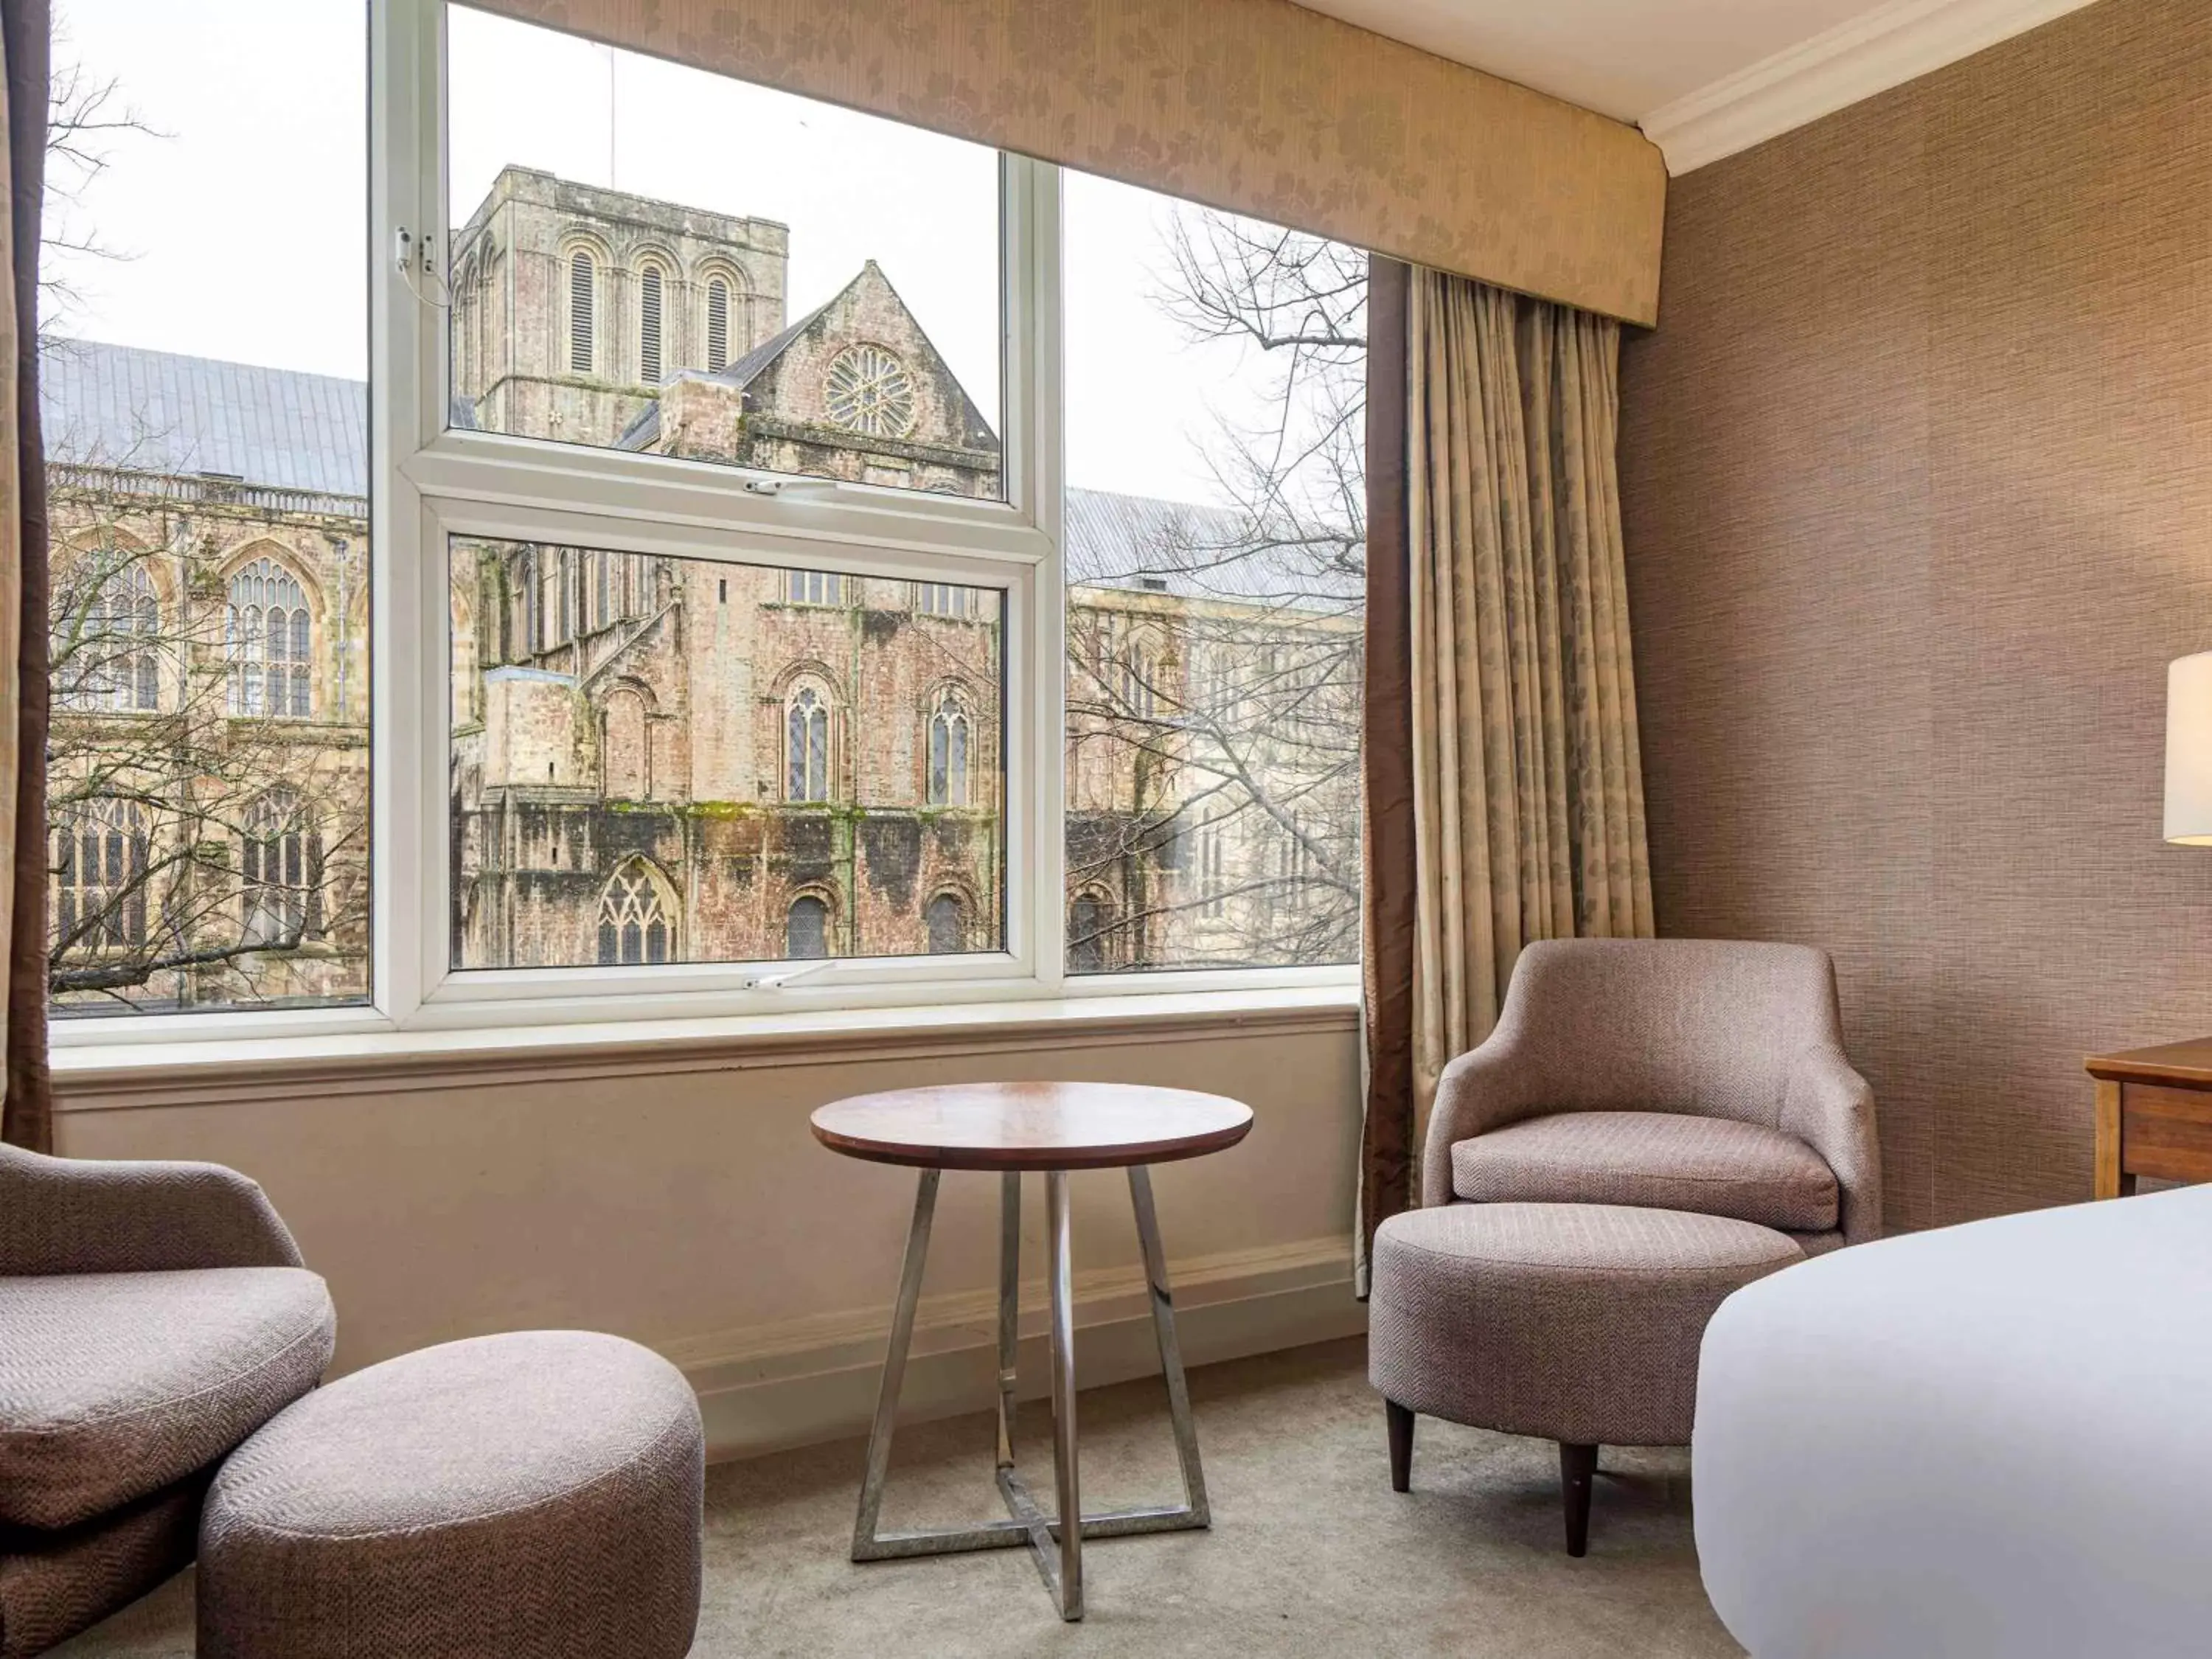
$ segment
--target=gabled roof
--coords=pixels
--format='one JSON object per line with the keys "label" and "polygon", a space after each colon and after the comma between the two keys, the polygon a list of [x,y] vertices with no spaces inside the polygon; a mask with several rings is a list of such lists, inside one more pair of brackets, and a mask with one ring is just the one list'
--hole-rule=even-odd
{"label": "gabled roof", "polygon": [[64,338],[46,342],[40,361],[41,415],[47,458],[52,462],[174,475],[215,474],[268,487],[356,496],[368,495],[367,389],[357,380]]}

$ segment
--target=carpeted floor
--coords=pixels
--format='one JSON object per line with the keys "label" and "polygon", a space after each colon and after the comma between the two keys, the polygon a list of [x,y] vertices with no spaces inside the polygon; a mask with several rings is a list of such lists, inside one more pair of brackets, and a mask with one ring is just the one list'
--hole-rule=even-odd
{"label": "carpeted floor", "polygon": [[[1597,1490],[1589,1556],[1577,1562],[1565,1555],[1553,1447],[1422,1419],[1410,1496],[1389,1492],[1381,1407],[1365,1382],[1362,1346],[1355,1340],[1201,1369],[1191,1379],[1215,1517],[1211,1533],[1101,1541],[1085,1550],[1088,1620],[1071,1627],[1057,1621],[1025,1550],[855,1567],[846,1558],[863,1449],[857,1440],[720,1467],[709,1471],[705,1601],[695,1654],[700,1657],[884,1656],[1447,1655],[1503,1659],[1669,1659],[1740,1655],[1705,1601],[1692,1545],[1686,1452],[1607,1451]],[[1158,1382],[1152,1380],[1085,1394],[1081,1411],[1086,1508],[1170,1498],[1175,1469]],[[896,1528],[992,1515],[989,1418],[977,1416],[908,1430],[898,1443],[884,1524]],[[57,1652],[56,1659],[169,1659],[191,1652],[190,1574]],[[1048,1412],[1028,1409],[1022,1455],[1048,1491]]]}

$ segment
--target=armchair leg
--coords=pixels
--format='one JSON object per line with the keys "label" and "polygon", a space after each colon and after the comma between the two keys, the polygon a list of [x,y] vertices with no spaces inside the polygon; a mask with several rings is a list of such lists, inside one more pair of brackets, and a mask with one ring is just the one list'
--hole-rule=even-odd
{"label": "armchair leg", "polygon": [[1559,1443],[1559,1455],[1568,1554],[1577,1559],[1586,1555],[1594,1476],[1596,1470],[1598,1449],[1595,1444]]}
{"label": "armchair leg", "polygon": [[1410,1472],[1415,1413],[1410,1409],[1386,1399],[1385,1403],[1389,1451],[1392,1490],[1398,1492],[1410,1492]]}

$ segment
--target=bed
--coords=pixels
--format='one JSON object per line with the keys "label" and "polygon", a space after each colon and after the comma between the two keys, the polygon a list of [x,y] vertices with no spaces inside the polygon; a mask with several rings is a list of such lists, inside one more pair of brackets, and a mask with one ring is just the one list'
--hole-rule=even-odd
{"label": "bed", "polygon": [[1711,1322],[1703,1346],[1692,1453],[1696,1536],[1705,1583],[1719,1617],[1755,1659],[2045,1659],[2212,1653],[2212,1188],[2197,1188],[1990,1220],[1863,1245],[1811,1261],[1735,1292]]}

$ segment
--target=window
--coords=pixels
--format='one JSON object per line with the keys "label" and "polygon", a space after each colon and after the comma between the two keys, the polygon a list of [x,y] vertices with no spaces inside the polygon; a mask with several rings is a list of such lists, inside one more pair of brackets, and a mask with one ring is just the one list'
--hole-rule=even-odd
{"label": "window", "polygon": [[[962,952],[1002,949],[1009,843],[1000,745],[1004,593],[968,589],[965,623],[920,629],[904,608],[905,579],[846,579],[860,612],[794,610],[782,601],[789,584],[809,574],[705,557],[677,557],[456,536],[447,544],[447,579],[457,602],[447,608],[454,628],[487,629],[485,638],[454,636],[443,665],[481,714],[448,726],[441,769],[447,806],[437,855],[453,860],[445,923],[457,976],[514,969],[753,963],[798,954],[918,958],[938,951],[946,924],[937,897],[957,898]],[[500,659],[495,599],[512,573],[566,568],[650,574],[665,601],[651,619],[518,659]]]}
{"label": "window", "polygon": [[963,807],[969,804],[969,720],[957,692],[949,689],[940,696],[929,719],[927,799],[929,805]]}
{"label": "window", "polygon": [[1106,969],[1105,940],[1109,925],[1106,903],[1094,895],[1079,894],[1070,905],[1067,927],[1067,948],[1071,972],[1097,973]]}
{"label": "window", "polygon": [[951,618],[964,618],[971,614],[972,590],[951,584],[923,582],[914,584],[912,606],[917,614]]}
{"label": "window", "polygon": [[305,595],[295,576],[269,557],[260,558],[239,571],[229,580],[226,638],[230,662],[230,713],[240,715],[306,719],[310,708],[311,624]]}
{"label": "window", "polygon": [[709,374],[720,374],[730,362],[730,283],[721,276],[713,276],[707,283],[707,369]]}
{"label": "window", "polygon": [[[662,454],[745,470],[1003,501],[1001,156],[988,148],[455,4],[446,9],[447,173],[452,224],[453,424],[561,443]],[[528,319],[566,312],[566,334]],[[856,434],[875,445],[872,460],[844,438]]]}
{"label": "window", "polygon": [[934,955],[961,953],[967,950],[965,908],[958,896],[947,893],[934,896],[925,909],[928,952]]}
{"label": "window", "polygon": [[[63,708],[118,712],[154,712],[161,706],[161,612],[143,558],[125,554],[131,562],[104,578],[100,570],[110,562],[97,549],[65,561],[56,574],[55,635],[51,649],[56,704]],[[70,591],[77,583],[89,590],[82,599]]]}
{"label": "window", "polygon": [[848,430],[867,436],[903,438],[914,428],[916,409],[915,386],[904,365],[890,351],[870,343],[845,348],[830,363],[823,400],[830,422]]}
{"label": "window", "polygon": [[817,959],[830,955],[828,939],[829,909],[827,904],[820,898],[808,894],[793,900],[786,918],[784,957],[793,959]]}
{"label": "window", "polygon": [[[1063,175],[1066,456],[1066,879],[1071,895],[1100,881],[1128,884],[1109,950],[1090,950],[1071,919],[1068,969],[1267,967],[1353,963],[1358,956],[1358,794],[1364,523],[1365,255],[1340,245],[1070,172]],[[1277,850],[1285,821],[1304,830],[1295,854]],[[1178,872],[1186,836],[1195,868]]]}
{"label": "window", "polygon": [[672,957],[672,931],[662,893],[663,880],[643,860],[631,859],[615,872],[603,890],[599,908],[597,961],[603,965],[631,965],[667,963]]}
{"label": "window", "polygon": [[795,570],[787,573],[785,579],[786,598],[790,604],[837,607],[842,603],[843,582],[838,574],[827,572]]}
{"label": "window", "polygon": [[579,248],[570,254],[568,261],[568,368],[572,374],[587,375],[592,373],[595,364],[594,345],[596,324],[596,262],[589,251]]}
{"label": "window", "polygon": [[640,378],[646,385],[657,385],[662,379],[663,274],[659,265],[648,264],[641,270],[639,280],[640,330]]}
{"label": "window", "polygon": [[789,700],[786,726],[787,784],[785,799],[794,802],[820,802],[828,800],[829,712],[824,695],[810,684],[799,688]]}
{"label": "window", "polygon": [[[111,135],[97,191],[70,194],[71,156],[58,151],[44,374],[52,524],[52,926],[78,933],[50,967],[55,1010],[133,1018],[58,1021],[65,1045],[210,1035],[424,1030],[1060,996],[1067,975],[1189,970],[1194,990],[1283,968],[1342,984],[1356,952],[1364,261],[1349,250],[441,0],[209,0],[193,8],[72,0],[65,64],[160,127]],[[236,283],[238,214],[283,222],[283,283]],[[363,45],[407,74],[370,106]],[[87,264],[90,232],[131,259]]]}
{"label": "window", "polygon": [[134,802],[96,799],[64,806],[55,836],[53,945],[58,956],[114,953],[143,948],[148,936],[149,837],[144,811]]}
{"label": "window", "polygon": [[299,947],[307,934],[320,929],[319,905],[315,902],[321,860],[319,837],[309,828],[298,798],[287,791],[274,791],[256,801],[246,813],[239,845],[241,937],[246,946],[292,950]]}

